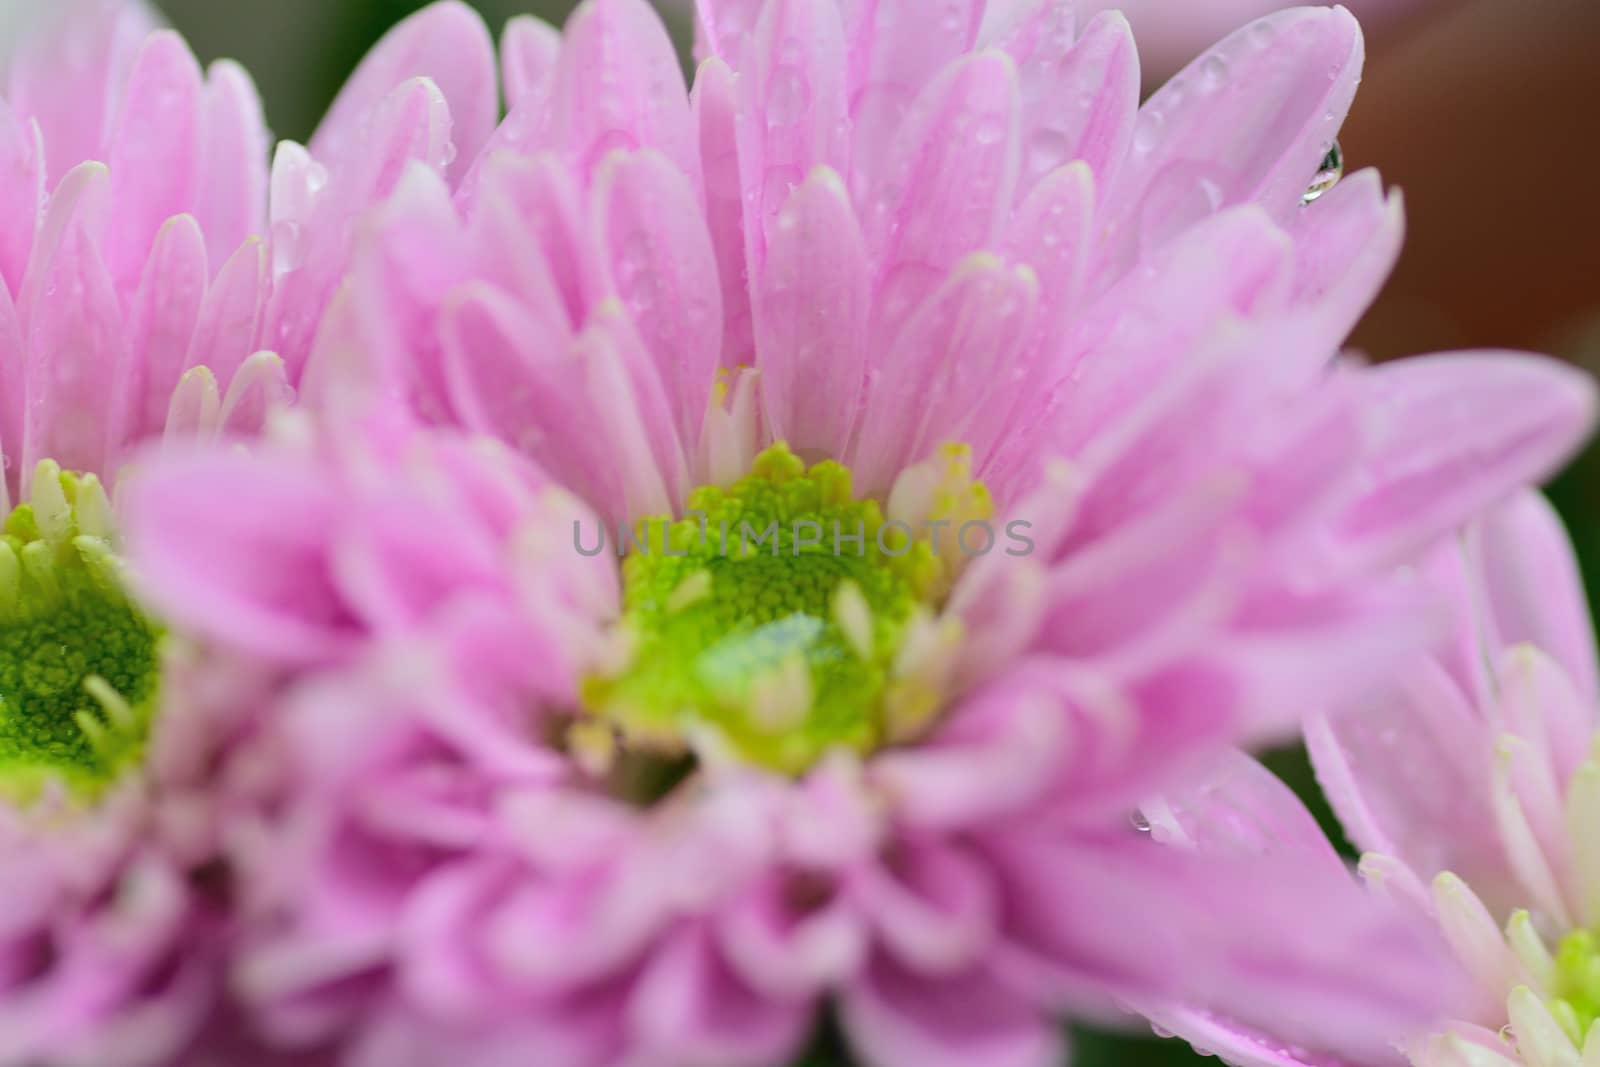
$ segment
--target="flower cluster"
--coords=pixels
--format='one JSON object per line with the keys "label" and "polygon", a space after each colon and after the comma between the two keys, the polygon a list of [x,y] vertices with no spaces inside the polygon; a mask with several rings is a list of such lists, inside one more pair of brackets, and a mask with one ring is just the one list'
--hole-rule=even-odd
{"label": "flower cluster", "polygon": [[[1594,422],[1588,379],[1534,355],[1471,351],[1368,367],[1340,347],[1398,255],[1401,209],[1371,171],[1340,179],[1336,134],[1361,75],[1361,32],[1342,8],[1284,11],[1230,36],[1141,105],[1137,51],[1120,15],[1078,18],[1073,0],[702,0],[693,83],[644,0],[584,0],[562,30],[516,18],[495,50],[474,13],[446,0],[398,25],[364,62],[309,145],[268,149],[249,82],[226,63],[203,78],[181,42],[126,4],[86,0],[27,38],[0,114],[0,179],[27,183],[26,217],[0,221],[0,451],[30,467],[0,542],[0,1066],[265,1064],[781,1067],[835,1037],[869,1067],[1054,1067],[1069,1019],[1142,1014],[1249,1062],[1382,1062],[1404,1040],[1424,1067],[1448,1062],[1477,1031],[1428,1029],[1485,982],[1509,1007],[1526,1063],[1553,1066],[1600,1012],[1594,941],[1580,930],[1547,945],[1526,915],[1486,948],[1484,906],[1446,879],[1430,924],[1407,893],[1365,890],[1241,748],[1290,739],[1309,721],[1314,751],[1375,872],[1448,865],[1498,888],[1470,807],[1406,780],[1412,756],[1366,708],[1467,716],[1416,687],[1420,661],[1517,707],[1486,805],[1526,903],[1568,930],[1592,919],[1588,840],[1552,813],[1556,791],[1586,820],[1599,762],[1566,757],[1594,675],[1580,597],[1554,619],[1520,598],[1522,543],[1565,584],[1547,515],[1506,500],[1565,460]],[[1444,543],[1475,521],[1473,560],[1504,607],[1502,640],[1536,640],[1577,670],[1554,726],[1533,711],[1557,675],[1523,656],[1492,684],[1450,638]],[[90,76],[107,113],[59,110]],[[970,551],[972,531],[1004,532],[1027,550]],[[628,553],[585,548],[583,530],[612,530]]]}

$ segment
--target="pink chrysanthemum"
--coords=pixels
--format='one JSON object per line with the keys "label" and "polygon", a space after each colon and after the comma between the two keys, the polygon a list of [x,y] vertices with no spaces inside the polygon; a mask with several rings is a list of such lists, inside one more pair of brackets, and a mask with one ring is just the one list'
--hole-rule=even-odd
{"label": "pink chrysanthemum", "polygon": [[[112,0],[77,0],[22,9],[0,71],[0,443],[5,473],[0,489],[0,765],[0,1065],[166,1063],[210,1017],[228,894],[215,859],[219,816],[209,785],[210,766],[242,704],[241,671],[199,660],[124,594],[116,513],[106,492],[135,448],[145,441],[254,433],[271,407],[288,401],[345,260],[357,213],[383,197],[410,161],[448,175],[451,138],[470,156],[488,135],[496,109],[491,43],[480,21],[461,6],[438,7],[397,29],[348,86],[308,150],[285,142],[269,172],[269,145],[254,87],[238,66],[220,61],[204,74],[179,36],[156,28],[143,6]],[[211,706],[213,674],[227,679],[226,707]],[[439,85],[454,94],[447,113]]]}
{"label": "pink chrysanthemum", "polygon": [[[1375,891],[1410,908],[1418,928],[1438,928],[1451,946],[1460,969],[1459,994],[1446,1008],[1447,1020],[1412,1032],[1396,1044],[1416,1067],[1559,1067],[1588,1062],[1600,1047],[1600,870],[1594,845],[1600,826],[1600,756],[1596,756],[1596,665],[1590,616],[1570,544],[1547,503],[1528,493],[1468,528],[1458,544],[1436,552],[1421,573],[1427,582],[1450,593],[1454,626],[1450,641],[1338,715],[1314,719],[1308,736],[1319,779],[1353,843],[1367,851],[1360,868]],[[1335,855],[1292,793],[1257,766],[1239,761],[1225,786],[1188,799],[1190,822],[1208,836],[1201,849],[1233,853],[1242,842],[1286,861],[1332,864]],[[1272,1027],[1250,1028],[1205,1012],[1156,1012],[1163,1024],[1245,1067],[1318,1067],[1335,1061],[1315,1049],[1296,1048]],[[1238,825],[1253,828],[1252,836],[1227,834]]]}
{"label": "pink chrysanthemum", "polygon": [[[666,34],[639,0],[590,0],[559,36],[528,21],[507,37],[514,108],[458,189],[413,166],[367,228],[311,367],[338,424],[256,452],[168,458],[132,488],[130,528],[143,585],[169,618],[292,679],[256,759],[228,776],[265,811],[232,845],[254,937],[236,960],[235,987],[268,1040],[368,1063],[722,1064],[781,1063],[831,1003],[852,1046],[877,1066],[1057,1063],[1059,1015],[1180,997],[1359,1055],[1378,1054],[1442,992],[1426,931],[1403,932],[1337,868],[1160,848],[1127,813],[1236,742],[1261,740],[1382,677],[1429,636],[1427,605],[1394,566],[1563,457],[1591,423],[1587,380],[1535,357],[1480,352],[1371,369],[1333,357],[1394,259],[1400,214],[1370,173],[1335,186],[1319,169],[1359,77],[1360,35],[1342,10],[1293,11],[1233,36],[1141,109],[1127,24],[1109,15],[1076,27],[1069,4],[883,3],[705,3],[699,13],[713,51],[686,95]],[[623,565],[593,545],[601,522],[642,542]]]}

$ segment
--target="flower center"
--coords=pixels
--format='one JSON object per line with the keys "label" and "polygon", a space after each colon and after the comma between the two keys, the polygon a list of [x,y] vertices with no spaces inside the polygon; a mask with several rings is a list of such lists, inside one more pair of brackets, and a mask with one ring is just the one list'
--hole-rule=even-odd
{"label": "flower center", "polygon": [[1583,1046],[1589,1029],[1600,1017],[1600,947],[1591,931],[1579,929],[1568,934],[1559,943],[1555,957],[1555,968],[1552,993],[1547,1002],[1553,1017],[1580,1050]]}
{"label": "flower center", "polygon": [[123,593],[106,495],[95,476],[65,473],[48,460],[38,466],[30,501],[11,510],[0,533],[0,799],[26,805],[50,782],[57,779],[79,798],[92,798],[141,756],[158,687],[158,631]]}
{"label": "flower center", "polygon": [[[684,518],[650,517],[637,525],[623,567],[622,666],[585,686],[586,707],[626,744],[663,753],[681,752],[690,741],[711,743],[747,761],[788,773],[801,772],[834,747],[864,752],[925,727],[943,698],[922,661],[955,635],[933,614],[949,582],[949,561],[911,523],[886,519],[878,502],[854,496],[850,469],[830,460],[808,466],[780,443],[758,455],[748,476],[728,487],[704,486],[690,494]],[[981,485],[966,479],[965,499],[988,502]]]}

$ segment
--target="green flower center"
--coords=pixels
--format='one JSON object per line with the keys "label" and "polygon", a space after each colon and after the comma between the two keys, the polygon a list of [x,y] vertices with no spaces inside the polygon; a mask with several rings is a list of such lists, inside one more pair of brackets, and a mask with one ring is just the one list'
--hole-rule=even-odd
{"label": "green flower center", "polygon": [[1587,1031],[1600,1017],[1600,947],[1591,931],[1580,929],[1567,934],[1558,945],[1555,957],[1554,994],[1548,1002],[1552,1015],[1578,1048],[1582,1049]]}
{"label": "green flower center", "polygon": [[[679,753],[696,737],[720,746],[743,760],[788,773],[799,773],[833,748],[869,751],[923,727],[943,697],[919,662],[951,636],[949,624],[936,621],[935,609],[949,583],[949,559],[908,523],[887,521],[877,501],[855,497],[849,469],[831,460],[808,466],[780,443],[760,454],[747,477],[728,487],[704,486],[690,494],[684,518],[649,517],[636,525],[623,567],[622,667],[589,680],[583,696],[593,718],[580,723],[580,741],[604,747],[615,730],[626,746],[666,754]],[[967,479],[958,488],[967,515],[988,504],[982,486]]]}
{"label": "green flower center", "polygon": [[32,801],[50,780],[60,780],[77,797],[90,800],[141,757],[158,688],[158,629],[136,609],[123,591],[105,494],[95,476],[64,473],[49,461],[39,464],[30,501],[11,510],[0,533],[0,798],[20,805]]}

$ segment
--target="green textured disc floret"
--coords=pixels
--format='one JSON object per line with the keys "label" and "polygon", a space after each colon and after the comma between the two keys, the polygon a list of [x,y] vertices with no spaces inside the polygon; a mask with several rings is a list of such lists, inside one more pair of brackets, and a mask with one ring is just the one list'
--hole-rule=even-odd
{"label": "green textured disc floret", "polygon": [[621,628],[629,647],[626,666],[585,686],[586,706],[634,745],[669,752],[681,749],[696,729],[714,737],[744,760],[790,773],[803,770],[833,747],[868,752],[892,735],[896,711],[908,698],[893,668],[910,626],[926,618],[944,574],[938,555],[902,525],[886,524],[878,502],[853,496],[850,469],[829,460],[808,467],[781,442],[760,454],[747,477],[728,487],[705,486],[690,494],[683,519],[651,518],[636,525],[636,543],[623,563],[624,611]]}
{"label": "green textured disc floret", "polygon": [[51,779],[61,780],[73,794],[89,800],[141,757],[159,684],[157,628],[130,602],[122,587],[106,497],[96,478],[64,472],[46,460],[35,473],[31,499],[7,514],[0,537],[0,798],[26,803]]}

